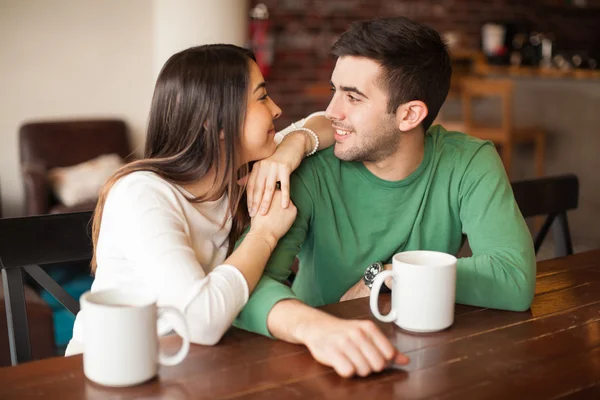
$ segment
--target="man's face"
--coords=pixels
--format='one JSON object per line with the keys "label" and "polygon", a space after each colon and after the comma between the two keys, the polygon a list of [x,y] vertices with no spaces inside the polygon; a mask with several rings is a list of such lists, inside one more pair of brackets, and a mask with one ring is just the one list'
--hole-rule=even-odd
{"label": "man's face", "polygon": [[338,59],[331,79],[333,95],[325,115],[332,121],[332,125],[336,129],[334,153],[340,160],[349,161],[378,162],[396,152],[400,141],[400,131],[396,125],[396,116],[387,112],[388,94],[377,85],[377,80],[381,72],[381,67],[377,62],[363,57],[345,56]]}

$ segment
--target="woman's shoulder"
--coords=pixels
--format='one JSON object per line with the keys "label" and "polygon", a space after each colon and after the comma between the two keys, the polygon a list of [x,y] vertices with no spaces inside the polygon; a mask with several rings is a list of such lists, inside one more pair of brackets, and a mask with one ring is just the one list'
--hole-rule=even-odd
{"label": "woman's shoulder", "polygon": [[111,187],[107,197],[106,206],[113,208],[134,208],[139,211],[147,207],[163,206],[180,208],[181,203],[179,197],[184,196],[174,184],[161,177],[157,174],[149,171],[135,171],[121,178]]}
{"label": "woman's shoulder", "polygon": [[120,192],[131,192],[129,191],[137,192],[141,191],[149,193],[150,192],[164,192],[168,193],[175,192],[175,193],[179,192],[175,185],[152,171],[135,171],[124,176],[117,180],[111,189],[111,192],[115,191]]}

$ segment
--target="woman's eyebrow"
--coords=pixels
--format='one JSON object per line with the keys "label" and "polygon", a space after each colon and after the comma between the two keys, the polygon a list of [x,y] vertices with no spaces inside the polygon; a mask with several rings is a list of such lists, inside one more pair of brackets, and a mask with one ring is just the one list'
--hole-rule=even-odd
{"label": "woman's eyebrow", "polygon": [[264,82],[259,83],[256,87],[253,92],[254,93],[260,89],[262,88],[266,88],[266,82],[262,81]]}

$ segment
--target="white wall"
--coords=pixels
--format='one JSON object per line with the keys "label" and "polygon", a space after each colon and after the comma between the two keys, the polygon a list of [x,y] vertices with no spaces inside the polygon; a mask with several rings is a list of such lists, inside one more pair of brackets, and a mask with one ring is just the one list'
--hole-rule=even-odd
{"label": "white wall", "polygon": [[145,127],[156,73],[170,52],[189,46],[213,42],[231,42],[243,45],[248,0],[0,0],[0,187],[4,216],[21,215],[23,208],[23,192],[18,159],[18,128],[25,120],[60,119],[94,117],[120,117],[127,122],[132,132],[132,145],[139,146],[143,145]]}
{"label": "white wall", "polygon": [[0,0],[0,180],[4,216],[20,215],[23,208],[22,186],[18,160],[18,128],[23,121],[34,119],[53,119],[95,117],[123,117],[132,129],[132,144],[139,145],[143,140],[143,131],[152,91],[152,4],[144,0],[116,0],[94,1],[62,0]]}
{"label": "white wall", "polygon": [[231,43],[241,46],[245,45],[247,35],[249,0],[154,0],[153,24],[154,28],[154,56],[155,76],[157,76],[166,60],[173,54],[189,47],[209,43]]}

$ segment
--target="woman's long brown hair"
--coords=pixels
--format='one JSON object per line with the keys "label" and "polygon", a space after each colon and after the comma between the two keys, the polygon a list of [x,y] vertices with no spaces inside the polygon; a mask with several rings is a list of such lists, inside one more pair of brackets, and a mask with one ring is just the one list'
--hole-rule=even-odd
{"label": "woman's long brown hair", "polygon": [[[188,184],[197,181],[208,173],[211,168],[216,168],[216,178],[211,191],[207,195],[193,199],[194,202],[202,202],[227,193],[229,201],[228,209],[233,219],[229,242],[229,253],[233,250],[234,245],[249,221],[246,208],[239,206],[244,196],[244,188],[237,184],[238,178],[248,172],[246,164],[240,172],[236,166],[240,165],[241,136],[245,116],[250,77],[249,62],[255,59],[251,51],[233,45],[220,44],[194,47],[175,54],[166,62],[157,79],[151,106],[143,159],[126,164],[108,180],[101,191],[92,222],[92,236],[94,251],[91,266],[93,274],[97,267],[96,253],[104,206],[110,190],[119,179],[135,171],[150,171],[173,183]],[[222,131],[224,136],[222,150],[220,135]]]}

